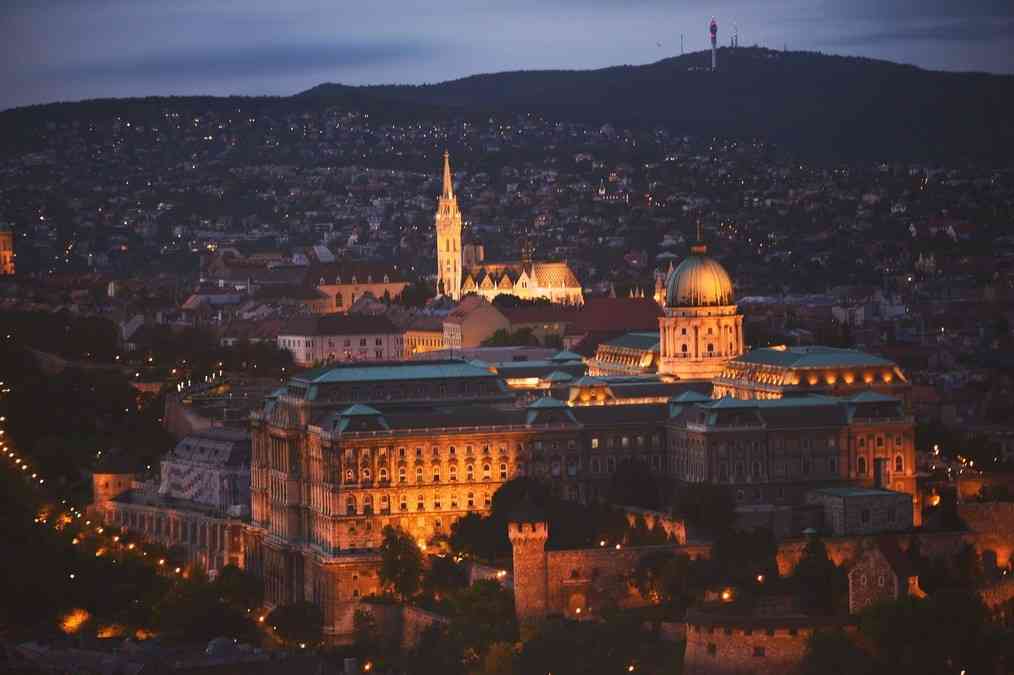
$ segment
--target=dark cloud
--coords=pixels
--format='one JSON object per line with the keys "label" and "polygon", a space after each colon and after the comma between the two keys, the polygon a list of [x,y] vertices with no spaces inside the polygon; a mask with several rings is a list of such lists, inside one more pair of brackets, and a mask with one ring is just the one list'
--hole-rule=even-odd
{"label": "dark cloud", "polygon": [[412,60],[433,58],[439,52],[440,46],[419,41],[383,41],[324,44],[275,44],[229,48],[188,49],[127,60],[108,60],[101,62],[41,69],[40,76],[53,79],[97,77],[106,79],[119,77],[131,79],[140,77],[158,79],[176,78],[185,73],[191,73],[196,77],[215,79],[232,77],[243,78],[260,75],[270,77],[295,72],[334,69],[338,74],[347,69]]}
{"label": "dark cloud", "polygon": [[1014,72],[1010,0],[590,0],[443,0],[425,3],[411,0],[23,0],[0,0],[0,37],[6,54],[0,61],[0,108],[48,101],[107,96],[201,93],[290,94],[326,80],[355,84],[435,82],[477,73],[540,68],[592,68],[627,63],[646,63],[679,53],[682,35],[688,52],[706,48],[706,24],[711,16],[718,18],[722,45],[737,25],[742,44],[826,51],[888,59],[938,69]]}
{"label": "dark cloud", "polygon": [[985,43],[995,42],[1012,44],[1014,32],[1014,18],[998,19],[974,18],[916,23],[885,23],[875,28],[859,32],[853,35],[844,35],[827,40],[830,46],[854,47],[895,42],[926,41],[943,43],[979,41]]}

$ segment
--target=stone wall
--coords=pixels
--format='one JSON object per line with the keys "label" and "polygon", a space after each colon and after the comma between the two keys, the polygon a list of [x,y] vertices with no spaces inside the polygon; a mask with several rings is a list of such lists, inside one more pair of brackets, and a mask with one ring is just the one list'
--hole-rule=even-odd
{"label": "stone wall", "polygon": [[683,672],[687,675],[784,675],[791,672],[797,667],[805,652],[808,639],[816,629],[836,629],[853,630],[850,625],[839,623],[825,625],[811,623],[805,618],[712,617],[696,612],[689,612],[687,619],[687,640]]}
{"label": "stone wall", "polygon": [[1014,502],[988,502],[986,503],[963,503],[958,505],[958,513],[970,531],[976,535],[974,539],[977,550],[982,554],[988,550],[996,554],[996,564],[1001,567],[1005,567],[1010,563],[1014,541]]}
{"label": "stone wall", "polygon": [[[707,557],[710,553],[710,546],[693,546],[663,545],[638,547],[607,547],[550,551],[546,555],[546,612],[550,614],[562,614],[570,618],[586,618],[596,616],[604,605],[615,604],[624,607],[640,606],[646,604],[636,589],[629,582],[629,577],[643,557],[651,553],[668,552],[687,555],[692,558]],[[515,576],[515,585],[521,585],[523,581]]]}
{"label": "stone wall", "polygon": [[[445,625],[450,622],[448,618],[413,606],[361,602],[354,605],[348,613],[350,623],[352,621],[356,610],[366,611],[373,616],[384,642],[390,644],[397,644],[400,649],[407,650],[414,648],[426,630],[435,625]],[[351,623],[348,631],[342,631],[340,641],[351,644],[352,636]]]}

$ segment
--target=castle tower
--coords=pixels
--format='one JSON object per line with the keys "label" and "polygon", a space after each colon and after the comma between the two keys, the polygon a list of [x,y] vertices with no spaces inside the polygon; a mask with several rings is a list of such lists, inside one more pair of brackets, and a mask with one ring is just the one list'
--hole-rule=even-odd
{"label": "castle tower", "polygon": [[443,170],[443,187],[435,217],[437,253],[438,294],[446,295],[455,300],[460,300],[462,279],[462,253],[461,240],[462,222],[461,215],[453,190],[453,185],[449,161],[449,153],[445,150]]}
{"label": "castle tower", "polygon": [[513,551],[513,572],[516,615],[519,623],[542,618],[547,614],[548,594],[547,578],[548,574],[545,547],[548,536],[548,522],[536,516],[529,518],[515,514],[508,525],[508,535]]}
{"label": "castle tower", "polygon": [[15,271],[14,254],[14,242],[15,244],[14,232],[11,226],[5,223],[0,223],[0,276],[5,276],[14,275]]}

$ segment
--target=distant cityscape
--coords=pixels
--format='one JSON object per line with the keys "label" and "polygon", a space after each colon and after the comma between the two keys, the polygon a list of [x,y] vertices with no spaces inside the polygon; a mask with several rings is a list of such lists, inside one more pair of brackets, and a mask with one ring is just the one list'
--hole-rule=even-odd
{"label": "distant cityscape", "polygon": [[1014,600],[1014,332],[1014,166],[973,161],[816,161],[761,137],[704,137],[659,124],[565,121],[540,113],[392,115],[332,104],[302,110],[239,99],[164,99],[157,105],[78,104],[47,109],[0,158],[0,465],[9,494],[0,500],[0,521],[17,547],[0,595],[0,663],[12,672],[515,673],[1011,673]]}

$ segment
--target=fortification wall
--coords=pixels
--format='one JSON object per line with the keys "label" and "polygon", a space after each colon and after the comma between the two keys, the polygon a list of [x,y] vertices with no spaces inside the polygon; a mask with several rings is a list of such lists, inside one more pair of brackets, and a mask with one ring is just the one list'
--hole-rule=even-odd
{"label": "fortification wall", "polygon": [[369,613],[375,621],[383,642],[387,644],[398,645],[400,649],[411,649],[417,645],[423,633],[430,627],[436,625],[447,625],[449,618],[412,606],[363,602],[345,603],[344,610],[341,614],[342,624],[333,639],[338,644],[351,644],[354,639],[354,613],[359,610]]}
{"label": "fortification wall", "polygon": [[[639,547],[607,547],[550,551],[546,552],[547,613],[559,613],[571,618],[585,618],[595,616],[602,607],[612,603],[627,608],[646,604],[636,589],[628,581],[630,575],[643,557],[651,553],[668,552],[687,555],[692,558],[707,557],[710,553],[710,547],[705,545],[693,546],[664,545]],[[516,577],[515,584],[524,583]]]}
{"label": "fortification wall", "polygon": [[839,624],[832,626],[807,624],[805,619],[799,620],[759,619],[751,617],[700,620],[693,613],[687,619],[686,648],[683,672],[687,675],[782,675],[793,671],[799,664],[805,653],[807,640],[818,628],[834,628],[853,630],[850,626]]}
{"label": "fortification wall", "polygon": [[958,513],[971,532],[975,534],[974,542],[978,551],[982,554],[987,551],[995,553],[997,566],[1005,567],[1009,564],[1014,547],[1014,502],[987,502],[985,503],[963,503],[958,505]]}

